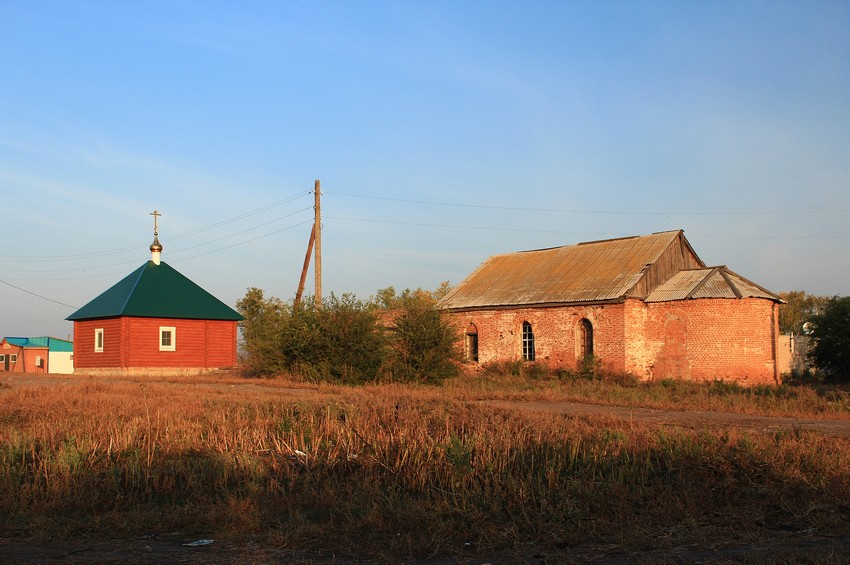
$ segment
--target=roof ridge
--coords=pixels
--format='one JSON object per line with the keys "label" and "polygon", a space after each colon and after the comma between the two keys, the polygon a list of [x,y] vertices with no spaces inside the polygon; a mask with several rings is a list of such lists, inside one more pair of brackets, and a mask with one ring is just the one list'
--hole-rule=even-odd
{"label": "roof ridge", "polygon": [[[687,240],[684,236],[684,229],[679,229],[677,230],[673,230],[661,232],[656,232],[648,236],[641,236],[646,237],[669,234],[671,237],[668,241],[666,246],[658,250],[656,254],[652,257],[652,261],[649,263],[653,263],[658,260],[661,255],[666,252],[672,242],[676,239],[681,236],[684,241],[687,242]],[[698,259],[699,258],[691,247],[691,250]],[[687,247],[690,247],[689,242]]]}
{"label": "roof ridge", "polygon": [[144,274],[149,266],[153,261],[149,260],[135,271],[139,273],[129,292],[128,292],[124,302],[120,307],[119,312],[123,313],[127,307],[130,301]]}
{"label": "roof ridge", "polygon": [[[685,237],[683,228],[682,229],[657,232],[642,236],[635,236],[639,238],[645,238],[662,235],[669,235],[670,237],[666,242],[664,246],[659,248],[654,255],[650,257],[640,270],[638,276],[635,276],[632,285],[624,290],[623,297],[628,296],[641,282],[646,276],[650,266],[654,265],[665,252],[669,249],[671,245],[677,238],[681,237],[696,259],[702,264],[702,261],[696,254]],[[647,295],[652,293],[651,290]]]}
{"label": "roof ridge", "polygon": [[[713,268],[699,269],[708,271],[691,289],[686,296],[689,298],[693,298],[696,293],[704,287],[713,276],[719,272],[722,276],[722,267],[711,267]],[[740,296],[736,289],[732,288],[733,292],[740,298]],[[729,283],[728,279],[723,277],[726,282]]]}
{"label": "roof ridge", "polygon": [[751,285],[768,294],[774,297],[779,301],[784,303],[785,302],[780,296],[773,292],[734,271],[725,266],[722,266],[726,273],[739,279],[746,283]]}

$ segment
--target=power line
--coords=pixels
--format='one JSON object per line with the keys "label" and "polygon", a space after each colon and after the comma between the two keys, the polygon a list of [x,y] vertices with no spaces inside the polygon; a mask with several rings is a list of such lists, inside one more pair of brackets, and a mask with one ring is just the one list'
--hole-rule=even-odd
{"label": "power line", "polygon": [[[296,199],[310,194],[310,191],[303,191],[281,200],[246,213],[200,228],[174,236],[168,238],[169,241],[174,241],[192,235],[213,229],[257,214],[270,209],[292,201]],[[297,213],[303,211],[303,209],[296,212]],[[284,215],[281,219],[288,217]],[[304,209],[310,209],[309,207]]]}
{"label": "power line", "polygon": [[[0,261],[12,263],[17,262],[46,262],[79,260],[118,254],[139,249],[138,244],[125,247],[79,254],[37,257],[27,256],[0,255]],[[287,203],[301,197],[309,195],[311,191],[302,191],[298,193],[248,212],[205,226],[169,237],[168,241],[174,241],[228,224],[260,213]]]}
{"label": "power line", "polygon": [[[178,262],[187,260],[218,252],[249,243],[308,223],[313,220],[306,220],[296,224],[265,234],[246,240],[187,257],[178,258],[171,262]],[[175,251],[169,252],[169,256],[208,245],[238,235],[246,233],[310,209],[309,207],[283,217],[216,239],[200,244]],[[75,277],[51,278],[18,278],[9,280],[24,281],[59,281],[78,280],[92,278],[99,278],[114,275],[121,274],[121,272],[113,272],[94,275],[90,275]],[[85,270],[76,268],[74,269],[68,269],[48,271],[21,271],[36,273],[67,272]],[[105,268],[138,263],[133,261],[124,262],[124,263],[91,268],[88,269],[96,269]]]}
{"label": "power line", "polygon": [[[282,220],[311,209],[311,207],[306,207],[276,219],[268,221],[240,231],[192,246],[170,252],[169,255],[183,252],[200,247],[204,246],[255,230],[265,226]],[[273,234],[288,229],[294,226],[292,226],[271,233]],[[217,248],[220,249],[228,249],[229,247]],[[267,236],[259,236],[263,238]]]}
{"label": "power line", "polygon": [[0,282],[10,287],[20,291],[42,299],[50,302],[54,303],[74,309],[78,308],[77,306],[73,306],[44,296],[28,290],[17,286],[7,282],[1,279]]}
{"label": "power line", "polygon": [[689,212],[663,211],[657,212],[633,211],[594,210],[521,207],[498,206],[492,205],[455,203],[433,201],[415,200],[328,191],[325,194],[386,201],[437,206],[484,209],[514,211],[595,214],[620,215],[684,215],[701,216],[724,215],[788,215],[842,213],[850,212],[850,209],[810,210],[778,211],[743,211],[721,212]]}
{"label": "power line", "polygon": [[[333,216],[325,216],[326,218],[339,220],[372,223],[403,225],[423,227],[478,230],[489,231],[544,233],[578,235],[596,235],[622,237],[630,234],[603,232],[575,231],[552,230],[520,228],[495,227],[425,223],[395,221]],[[709,235],[687,234],[691,237],[716,238],[745,239],[850,239],[850,236],[773,236]]]}
{"label": "power line", "polygon": [[[93,275],[85,275],[74,277],[46,278],[13,278],[11,279],[7,278],[7,280],[13,280],[18,282],[48,281],[53,282],[79,280],[110,277],[108,276],[122,275],[126,275],[127,271],[116,271],[112,272],[104,273]],[[138,265],[138,262],[134,263]]]}
{"label": "power line", "polygon": [[[255,230],[268,225],[285,219],[311,209],[311,207],[306,207],[291,213],[237,232],[233,233],[195,245],[176,250],[169,251],[169,256],[208,245]],[[133,260],[99,266],[77,267],[72,267],[60,269],[41,269],[37,270],[0,268],[0,271],[6,272],[25,273],[62,273],[77,272],[83,270],[89,270],[106,269],[136,263],[137,261]],[[136,246],[132,248],[137,251],[140,247]],[[53,280],[70,280],[68,279],[50,279]],[[25,279],[11,279],[14,280],[27,280]],[[79,278],[89,278],[87,277],[76,277]],[[29,279],[32,280],[42,280],[40,279]]]}
{"label": "power line", "polygon": [[296,227],[311,223],[313,219],[309,219],[299,223],[259,236],[223,247],[220,247],[213,250],[188,257],[178,259],[177,262],[184,261],[211,254],[259,240]]}

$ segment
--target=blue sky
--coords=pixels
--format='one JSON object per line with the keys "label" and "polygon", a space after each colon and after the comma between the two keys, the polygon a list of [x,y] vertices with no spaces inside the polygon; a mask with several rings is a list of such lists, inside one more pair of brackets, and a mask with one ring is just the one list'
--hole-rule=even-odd
{"label": "blue sky", "polygon": [[724,265],[773,291],[802,290],[817,294],[850,295],[850,2],[568,2],[147,2],[0,0],[0,235],[0,335],[70,335],[65,317],[149,259],[153,209],[159,209],[164,260],[232,306],[250,286],[287,300],[295,293],[312,220],[313,179],[322,180],[324,291],[368,297],[384,286],[436,288],[443,279],[456,283],[492,254],[681,228],[707,265]]}

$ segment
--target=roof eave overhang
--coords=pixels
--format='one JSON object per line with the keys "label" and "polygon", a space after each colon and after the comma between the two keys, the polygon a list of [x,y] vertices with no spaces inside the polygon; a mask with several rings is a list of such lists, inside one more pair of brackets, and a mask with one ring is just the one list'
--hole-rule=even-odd
{"label": "roof eave overhang", "polygon": [[181,315],[148,315],[126,314],[118,314],[120,315],[97,316],[82,318],[69,319],[69,321],[84,321],[99,320],[119,318],[137,318],[160,319],[189,320],[227,321],[239,322],[245,319],[243,316],[227,318],[221,317],[197,317]]}
{"label": "roof eave overhang", "polygon": [[443,307],[444,310],[450,312],[464,312],[490,310],[512,310],[536,308],[582,307],[589,306],[606,305],[622,303],[629,297],[618,297],[611,299],[575,302],[554,302],[519,304],[500,304],[476,306],[458,307]]}

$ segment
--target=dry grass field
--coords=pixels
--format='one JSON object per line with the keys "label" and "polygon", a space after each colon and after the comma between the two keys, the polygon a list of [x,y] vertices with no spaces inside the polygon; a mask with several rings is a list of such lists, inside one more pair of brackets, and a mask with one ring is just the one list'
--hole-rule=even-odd
{"label": "dry grass field", "polygon": [[[189,378],[5,378],[0,385],[0,560],[41,562],[56,558],[82,562],[290,562],[649,562],[846,563],[850,556],[850,440],[842,431],[850,421],[850,404],[844,392],[790,388],[745,390],[723,383],[637,383],[624,379],[591,381],[542,375],[483,374],[454,378],[441,387],[386,385],[343,387],[278,379],[247,380],[232,376]],[[181,544],[201,538],[216,539],[212,545],[194,549]],[[806,426],[817,422],[835,423],[832,434]],[[698,411],[706,417],[677,418]]]}

